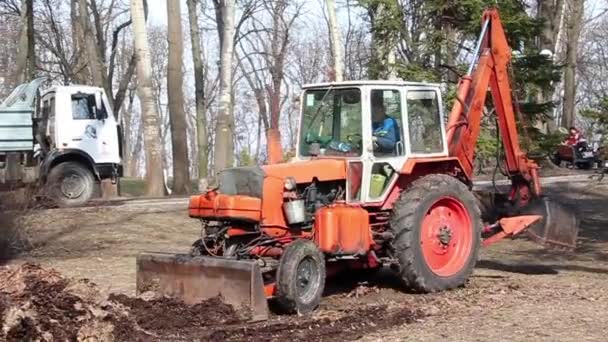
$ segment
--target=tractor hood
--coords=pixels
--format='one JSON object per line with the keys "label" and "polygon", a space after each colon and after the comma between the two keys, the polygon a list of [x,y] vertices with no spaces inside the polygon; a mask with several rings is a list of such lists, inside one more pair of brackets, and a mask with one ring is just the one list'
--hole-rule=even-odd
{"label": "tractor hood", "polygon": [[298,184],[309,183],[316,177],[319,181],[325,181],[342,180],[346,179],[346,169],[347,161],[340,159],[314,159],[316,160],[298,161],[294,162],[268,165],[261,166],[267,176],[282,178],[293,177]]}
{"label": "tractor hood", "polygon": [[293,177],[298,184],[304,184],[312,182],[313,178],[317,178],[320,181],[327,181],[342,180],[346,179],[346,161],[335,159],[317,159],[313,160],[260,166],[237,167],[225,169],[219,173],[219,193],[232,196],[247,196],[257,198],[262,198],[264,187],[264,179],[268,177],[281,179],[281,184],[284,179],[288,177]]}

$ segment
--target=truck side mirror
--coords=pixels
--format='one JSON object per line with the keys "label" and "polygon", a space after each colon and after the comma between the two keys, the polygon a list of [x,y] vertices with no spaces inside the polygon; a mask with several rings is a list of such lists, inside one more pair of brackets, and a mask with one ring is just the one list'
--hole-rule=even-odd
{"label": "truck side mirror", "polygon": [[96,120],[103,120],[107,119],[107,110],[106,112],[104,105],[103,107],[103,102],[102,93],[100,92],[96,92],[95,95]]}

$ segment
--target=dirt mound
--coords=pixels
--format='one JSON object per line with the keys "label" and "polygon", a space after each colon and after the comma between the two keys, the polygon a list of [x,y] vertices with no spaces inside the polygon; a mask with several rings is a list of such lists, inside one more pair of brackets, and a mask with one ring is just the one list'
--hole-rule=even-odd
{"label": "dirt mound", "polygon": [[140,298],[134,298],[123,295],[116,295],[112,294],[109,299],[122,304],[129,308],[131,316],[140,328],[156,335],[183,335],[184,333],[197,331],[203,328],[226,324],[236,323],[242,321],[231,305],[226,304],[218,297],[207,300],[195,305],[189,306],[170,298],[163,298],[153,299],[148,301]]}
{"label": "dirt mound", "polygon": [[0,267],[0,340],[13,341],[150,341],[185,340],[226,341],[272,340],[311,341],[340,341],[357,339],[367,333],[413,322],[424,316],[423,312],[411,309],[405,304],[363,305],[347,312],[327,310],[303,316],[273,316],[270,320],[254,324],[248,324],[240,311],[225,303],[218,297],[190,306],[170,298],[150,298],[144,294],[140,299],[114,293],[106,298],[100,294],[95,284],[85,279],[79,280],[67,279],[56,271],[31,264]]}
{"label": "dirt mound", "polygon": [[133,298],[123,295],[112,295],[108,298],[101,295],[96,285],[85,279],[77,280],[65,278],[57,271],[26,263],[26,264],[0,267],[0,340],[13,341],[83,341],[87,340],[118,341],[162,340],[180,336],[195,336],[208,327],[240,322],[231,306],[223,303],[219,297],[190,306],[169,298],[158,298],[147,301],[141,298]]}
{"label": "dirt mound", "polygon": [[57,340],[63,341],[85,340],[90,337],[99,340],[112,340],[113,327],[112,321],[117,321],[121,317],[125,317],[126,313],[110,303],[105,302],[94,284],[85,279],[76,281],[64,278],[57,271],[44,269],[37,265],[28,264],[17,266],[8,266],[0,267],[0,321],[0,339],[4,338],[8,341],[40,340],[44,341]]}

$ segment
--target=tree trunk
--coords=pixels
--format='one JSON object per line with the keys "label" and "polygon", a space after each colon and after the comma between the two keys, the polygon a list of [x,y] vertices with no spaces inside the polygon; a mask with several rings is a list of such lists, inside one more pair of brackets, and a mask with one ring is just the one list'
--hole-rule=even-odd
{"label": "tree trunk", "polygon": [[202,53],[200,31],[198,23],[197,0],[187,0],[193,61],[195,81],[196,124],[197,143],[198,155],[198,188],[199,192],[206,190],[208,183],[208,154],[207,127],[204,84],[205,72],[202,57]]}
{"label": "tree trunk", "polygon": [[71,32],[72,34],[71,41],[74,52],[74,72],[69,76],[69,80],[81,84],[87,84],[90,80],[90,76],[86,67],[84,67],[86,60],[83,51],[85,43],[84,31],[82,27],[82,21],[79,14],[78,5],[79,0],[71,0],[70,7]]}
{"label": "tree trunk", "polygon": [[33,0],[22,0],[21,17],[22,25],[19,37],[19,41],[18,52],[16,60],[17,63],[14,72],[13,80],[16,85],[30,81],[35,77],[36,67],[35,52],[33,6]]}
{"label": "tree trunk", "polygon": [[87,0],[78,0],[78,9],[81,26],[83,30],[86,55],[86,59],[87,59],[92,78],[93,84],[95,86],[104,88],[107,94],[108,99],[111,103],[111,107],[113,106],[112,91],[105,86],[107,86],[106,73],[105,67],[100,57],[97,43],[95,39],[96,35],[93,30],[91,25],[90,18],[87,6]]}
{"label": "tree trunk", "polygon": [[543,25],[539,39],[539,47],[541,50],[546,49],[550,51],[554,54],[556,50],[557,37],[560,30],[561,18],[562,17],[564,0],[539,0],[538,5],[539,5],[538,16],[544,20]]}
{"label": "tree trunk", "polygon": [[168,95],[168,103],[171,127],[171,137],[173,161],[173,182],[172,193],[177,194],[187,194],[189,191],[189,176],[186,115],[184,109],[183,80],[183,54],[181,12],[180,1],[167,0],[168,34],[167,33],[169,50],[168,59],[167,81]]}
{"label": "tree trunk", "polygon": [[[538,39],[538,46],[541,51],[545,50],[551,52],[553,63],[556,59],[558,41],[558,37],[561,30],[564,7],[565,0],[538,0],[538,18],[543,19],[543,26]],[[549,133],[555,130],[556,123],[552,116],[548,121],[542,120],[536,123],[536,127],[542,132]],[[543,89],[538,96],[538,102],[541,103],[552,101],[554,91],[550,91]]]}
{"label": "tree trunk", "polygon": [[234,0],[224,0],[221,7],[223,27],[221,52],[220,59],[220,83],[219,108],[216,125],[215,140],[214,166],[215,176],[217,177],[218,173],[225,168],[232,166],[234,155],[233,143],[234,127],[234,121],[231,113],[232,101],[232,79],[233,49],[234,45],[232,44],[235,30]]}
{"label": "tree trunk", "polygon": [[136,52],[137,60],[138,95],[140,100],[143,117],[146,164],[145,196],[161,196],[165,194],[162,165],[162,156],[161,147],[159,139],[160,134],[159,127],[159,117],[156,107],[153,92],[151,59],[148,44],[143,0],[131,0],[131,8],[133,24],[134,47]]}
{"label": "tree trunk", "polygon": [[564,73],[564,89],[563,110],[561,124],[562,127],[568,128],[574,125],[576,93],[576,75],[578,44],[582,29],[584,12],[584,0],[571,0],[570,5],[570,12],[568,19],[566,49],[566,65]]}
{"label": "tree trunk", "polygon": [[344,66],[343,63],[343,48],[340,28],[336,17],[336,9],[335,0],[327,0],[328,13],[329,21],[329,29],[330,33],[331,43],[333,62],[333,70],[335,77],[335,81],[339,82],[343,81]]}

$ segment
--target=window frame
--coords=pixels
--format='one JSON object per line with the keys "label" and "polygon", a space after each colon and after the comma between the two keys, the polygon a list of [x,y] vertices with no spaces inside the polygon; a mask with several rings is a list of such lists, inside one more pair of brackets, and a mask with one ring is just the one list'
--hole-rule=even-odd
{"label": "window frame", "polygon": [[[304,114],[306,110],[306,96],[312,91],[332,91],[334,92],[338,91],[351,90],[359,92],[360,101],[359,105],[361,122],[360,127],[360,133],[363,140],[365,127],[364,122],[365,118],[364,107],[364,101],[366,101],[366,96],[364,96],[364,88],[359,86],[345,86],[337,87],[329,86],[324,88],[307,88],[302,91],[300,99],[300,110],[296,151],[297,158],[301,160],[308,160],[314,157],[302,153],[302,145],[304,142],[304,136],[303,136],[305,129]],[[360,160],[365,154],[365,147],[362,140],[362,145],[358,155],[347,156],[339,155],[320,155],[319,157],[348,159],[355,159]],[[334,134],[332,126],[332,137]],[[333,119],[335,122],[335,117]]]}
{"label": "window frame", "polygon": [[[95,99],[94,95],[79,93],[71,94],[70,99],[70,106],[72,113],[72,120],[77,121],[93,120],[97,120],[96,106]],[[74,105],[74,101],[77,100],[79,101],[83,99],[87,101],[87,107],[90,114],[88,118],[81,118],[75,116]]]}
{"label": "window frame", "polygon": [[392,91],[399,95],[401,122],[397,120],[399,125],[398,129],[400,130],[401,146],[402,153],[397,155],[377,155],[373,148],[370,154],[376,160],[380,160],[390,158],[400,158],[408,156],[409,152],[406,147],[409,141],[405,129],[408,118],[407,113],[407,109],[404,104],[405,98],[405,94],[403,87],[388,85],[385,86],[381,85],[373,85],[369,87],[368,96],[369,119],[368,117],[370,128],[368,136],[371,141],[373,134],[373,108],[372,103],[373,99],[372,95],[374,91]]}
{"label": "window frame", "polygon": [[[448,148],[446,136],[445,115],[443,105],[443,101],[440,90],[435,87],[415,86],[407,86],[403,93],[403,99],[406,110],[406,116],[407,118],[404,129],[406,130],[407,136],[406,153],[409,158],[424,157],[443,157],[448,155]],[[410,119],[409,106],[407,98],[408,92],[414,92],[417,91],[423,91],[434,92],[436,97],[439,115],[439,124],[441,132],[442,145],[443,149],[441,151],[424,153],[426,152],[416,152],[412,151],[412,138],[410,134]]]}

